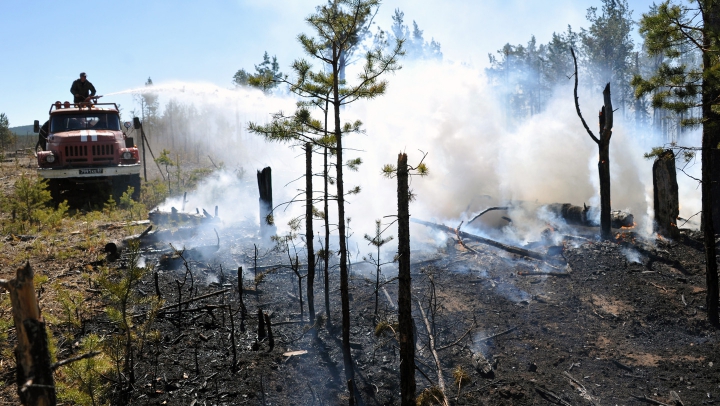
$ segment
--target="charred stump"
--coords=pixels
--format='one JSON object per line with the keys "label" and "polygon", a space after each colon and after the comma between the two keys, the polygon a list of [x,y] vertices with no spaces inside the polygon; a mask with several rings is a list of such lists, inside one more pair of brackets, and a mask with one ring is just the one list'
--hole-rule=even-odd
{"label": "charred stump", "polygon": [[677,225],[677,220],[679,213],[679,201],[675,162],[675,155],[672,150],[666,150],[656,158],[652,168],[653,174],[654,219],[654,228],[657,233],[663,236],[675,239],[679,237],[679,231]]}
{"label": "charred stump", "polygon": [[275,228],[272,224],[272,211],[273,207],[272,190],[272,186],[271,167],[266,167],[261,171],[257,171],[257,177],[259,192],[259,209],[261,234],[264,238],[273,235],[275,232]]}
{"label": "charred stump", "polygon": [[398,157],[397,171],[398,225],[398,260],[399,264],[398,273],[398,317],[399,327],[398,331],[400,351],[400,369],[401,405],[408,406],[416,404],[415,394],[416,390],[415,371],[415,347],[413,336],[412,303],[410,261],[409,202],[408,170],[407,155],[401,152]]}
{"label": "charred stump", "polygon": [[41,316],[33,281],[34,274],[29,262],[24,267],[17,269],[16,278],[10,281],[0,280],[0,287],[9,290],[18,343],[15,349],[17,392],[22,405],[55,405],[56,401],[54,381],[48,347],[48,341],[44,322]]}
{"label": "charred stump", "polygon": [[263,311],[259,307],[257,314],[258,321],[257,336],[258,340],[262,340],[266,338],[265,320]]}
{"label": "charred stump", "polygon": [[273,337],[271,322],[270,317],[268,314],[264,314],[265,325],[267,329],[267,333],[268,343],[269,347],[267,352],[271,352],[274,348],[275,343],[274,340],[274,335]]}

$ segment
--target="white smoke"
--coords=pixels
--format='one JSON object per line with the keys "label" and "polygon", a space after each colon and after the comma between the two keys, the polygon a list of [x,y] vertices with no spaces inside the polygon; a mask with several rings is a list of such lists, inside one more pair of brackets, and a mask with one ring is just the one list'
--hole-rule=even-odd
{"label": "white smoke", "polygon": [[[482,209],[508,201],[523,202],[531,206],[552,202],[598,205],[597,147],[587,134],[575,112],[571,85],[558,87],[544,111],[521,122],[509,123],[482,71],[460,64],[427,62],[409,66],[388,77],[388,93],[375,99],[351,104],[340,113],[343,122],[361,119],[367,134],[344,137],[345,158],[361,157],[364,162],[357,173],[346,171],[345,188],[361,185],[362,193],[348,198],[346,213],[351,219],[352,237],[350,247],[353,251],[370,249],[361,236],[374,233],[374,219],[396,214],[396,182],[381,176],[381,166],[396,163],[398,152],[408,152],[410,165],[417,164],[426,151],[430,175],[424,178],[413,177],[411,187],[418,198],[411,205],[412,217],[445,222],[453,227]],[[200,106],[200,110],[224,113],[228,122],[236,123],[231,135],[206,131],[195,135],[205,151],[225,161],[228,171],[214,175],[188,196],[188,207],[219,207],[221,217],[227,224],[231,218],[257,221],[258,211],[255,169],[272,166],[274,204],[290,200],[305,183],[287,184],[304,173],[304,153],[280,144],[269,144],[246,130],[248,121],[266,122],[272,113],[282,110],[289,114],[295,110],[292,97],[272,97],[255,90],[230,90],[207,84],[173,83],[155,85],[153,89],[163,101],[171,98]],[[643,159],[643,153],[662,143],[646,132],[637,133],[616,114],[611,148],[612,208],[633,213],[640,230],[650,233],[652,208],[652,161]],[[514,228],[513,237],[517,242],[536,240],[546,220],[516,212],[512,214]],[[590,128],[597,132],[597,112],[602,104],[601,90],[580,89],[581,108]],[[699,209],[699,193],[684,175],[680,175],[682,216],[687,218]],[[275,215],[280,228],[289,219],[305,211],[301,203]],[[425,234],[418,225],[412,233],[435,239],[435,234]],[[314,172],[321,171],[321,157],[315,155]],[[392,243],[382,248],[389,256],[397,249]],[[178,198],[163,205],[179,208],[181,203]],[[316,177],[313,189],[322,190],[322,180]],[[244,180],[237,180],[239,167],[246,171]],[[125,91],[139,93],[147,87]],[[331,208],[330,218],[336,218],[336,210]],[[396,227],[390,227],[388,234],[396,234]]]}

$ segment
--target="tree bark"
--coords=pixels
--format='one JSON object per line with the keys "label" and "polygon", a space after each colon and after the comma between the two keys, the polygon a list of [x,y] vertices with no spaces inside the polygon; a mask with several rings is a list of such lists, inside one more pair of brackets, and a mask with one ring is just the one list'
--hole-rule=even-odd
{"label": "tree bark", "polygon": [[14,323],[18,342],[15,351],[17,392],[22,405],[42,406],[55,405],[56,401],[55,390],[48,345],[47,335],[38,305],[33,280],[34,274],[29,262],[24,267],[17,269],[16,278],[9,281],[0,280],[0,286],[10,292]]}
{"label": "tree bark", "polygon": [[613,113],[610,89],[610,83],[607,83],[603,92],[604,100],[604,105],[601,110],[599,118],[600,132],[600,136],[598,144],[599,150],[599,160],[598,164],[600,185],[601,217],[601,237],[604,239],[612,239],[611,222],[611,191],[609,150],[613,124]]}
{"label": "tree bark", "polygon": [[415,406],[416,390],[414,354],[415,349],[413,335],[410,264],[409,201],[407,154],[401,153],[398,157],[397,171],[398,225],[398,260],[399,264],[398,273],[398,318],[399,326],[398,330],[400,351],[400,370],[401,406]]}
{"label": "tree bark", "polygon": [[679,204],[678,187],[676,174],[675,155],[672,150],[665,150],[661,155],[657,157],[653,165],[653,185],[654,207],[654,230],[660,235],[670,238],[676,239],[680,236],[677,224],[677,220],[679,213]]}
{"label": "tree bark", "polygon": [[[329,277],[329,259],[330,245],[329,212],[329,206],[328,185],[329,181],[328,162],[328,155],[329,151],[326,146],[324,149],[324,209],[325,217],[324,221],[325,231],[325,246],[323,262],[324,262],[324,281],[325,289],[324,293],[325,299],[325,307],[327,322],[329,325],[330,321]],[[327,139],[327,121],[328,105],[326,101],[325,116],[325,136]]]}
{"label": "tree bark", "polygon": [[314,239],[313,224],[313,213],[312,196],[313,192],[312,177],[312,145],[309,141],[305,146],[306,152],[306,238],[308,271],[307,276],[307,295],[309,315],[309,322],[312,326],[315,322],[314,288],[315,268],[315,256],[313,244]]}
{"label": "tree bark", "polygon": [[712,108],[720,96],[718,88],[717,79],[708,77],[715,68],[713,60],[714,56],[709,53],[715,44],[712,37],[708,31],[716,32],[720,25],[720,6],[707,1],[705,13],[705,34],[703,40],[703,71],[706,76],[702,83],[702,104],[703,124],[702,147],[702,168],[701,172],[702,190],[702,219],[706,265],[706,276],[707,292],[706,303],[708,311],[708,321],[715,326],[720,326],[719,309],[718,271],[716,258],[714,210],[713,181],[717,184],[718,179],[714,177],[714,156],[717,152],[718,138],[717,132],[720,128],[720,117]]}
{"label": "tree bark", "polygon": [[598,165],[600,185],[601,221],[601,237],[604,239],[609,239],[612,237],[611,224],[611,218],[610,214],[611,210],[610,187],[610,173],[609,150],[609,143],[604,143],[599,146],[599,160]]}
{"label": "tree bark", "polygon": [[333,88],[334,128],[336,139],[336,156],[337,160],[336,169],[336,178],[338,213],[338,225],[340,260],[340,280],[341,302],[342,324],[342,347],[346,380],[354,379],[354,371],[350,346],[349,286],[348,288],[349,281],[347,261],[346,233],[344,199],[343,170],[343,157],[342,136],[340,116],[340,111],[341,105],[339,91],[339,83],[338,79],[339,71],[339,67],[337,62],[339,50],[337,44],[333,44]]}

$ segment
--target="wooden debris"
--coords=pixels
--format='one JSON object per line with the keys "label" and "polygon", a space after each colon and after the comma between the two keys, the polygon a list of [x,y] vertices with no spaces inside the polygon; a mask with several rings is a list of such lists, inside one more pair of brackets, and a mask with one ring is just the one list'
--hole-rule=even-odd
{"label": "wooden debris", "polygon": [[[464,232],[458,230],[457,235],[465,239],[481,243],[505,250],[506,251],[514,254],[539,260],[542,260],[546,257],[543,254],[518,247],[508,245],[489,239]],[[433,228],[442,230],[456,235],[456,229],[443,225],[424,221],[416,219],[411,219],[412,222]]]}
{"label": "wooden debris", "polygon": [[564,400],[559,396],[553,392],[544,388],[540,387],[535,387],[536,392],[542,397],[546,400],[552,403],[563,406],[573,406]]}
{"label": "wooden debris", "polygon": [[306,350],[296,350],[294,351],[289,351],[282,354],[283,356],[288,357],[298,356],[307,354],[309,352]]}
{"label": "wooden debris", "polygon": [[381,288],[383,291],[392,309],[396,309],[396,303],[394,303],[391,297],[388,292],[383,285]]}
{"label": "wooden debris", "polygon": [[612,363],[619,368],[620,368],[632,373],[633,371],[634,370],[630,367],[624,364],[623,364],[616,360],[611,360]]}
{"label": "wooden debris", "polygon": [[493,375],[492,365],[490,363],[481,352],[478,351],[473,353],[472,360],[475,367],[480,374],[484,377],[492,377]]}
{"label": "wooden debris", "polygon": [[18,342],[15,348],[17,393],[22,405],[56,405],[56,399],[53,372],[48,347],[48,341],[44,321],[41,316],[33,281],[34,273],[28,261],[25,266],[17,269],[15,280],[0,280],[0,288],[7,290],[10,294],[14,323]]}
{"label": "wooden debris", "polygon": [[480,339],[475,342],[481,342],[485,341],[504,335],[514,331],[518,328],[516,327],[514,327],[499,333],[486,337]]}
{"label": "wooden debris", "polygon": [[571,273],[557,272],[553,272],[531,271],[518,271],[517,274],[519,276],[547,276],[566,277],[570,277]]}
{"label": "wooden debris", "polygon": [[631,395],[630,396],[638,400],[640,400],[653,405],[662,406],[671,406],[669,405],[664,403],[648,397],[645,395],[641,396]]}
{"label": "wooden debris", "polygon": [[[158,312],[163,312],[170,309],[181,306],[200,300],[217,295],[225,293],[232,289],[225,289],[222,290],[203,295],[195,297],[191,299],[178,303],[162,307],[162,308],[158,309]],[[141,313],[133,316],[134,317],[138,317],[145,316],[145,313]]]}
{"label": "wooden debris", "polygon": [[153,225],[151,223],[142,233],[133,235],[126,237],[119,241],[112,241],[106,244],[104,248],[105,254],[107,252],[108,260],[112,261],[117,260],[122,252],[128,245],[131,241],[138,240],[142,239],[149,235],[150,231],[153,229]]}
{"label": "wooden debris", "polygon": [[446,391],[446,388],[442,372],[442,368],[439,356],[438,356],[435,345],[435,338],[433,332],[432,334],[433,329],[431,328],[430,323],[424,311],[422,304],[417,300],[418,308],[420,309],[423,320],[428,334],[429,340],[429,344],[430,350],[432,354],[436,364],[438,380],[438,387],[442,393],[442,399],[439,399],[442,405],[449,406],[449,404],[445,395]]}
{"label": "wooden debris", "polygon": [[671,391],[670,394],[672,400],[674,404],[673,406],[684,406],[684,404],[676,391]]}
{"label": "wooden debris", "polygon": [[[491,207],[484,210],[475,216],[470,220],[466,223],[469,224],[488,212],[496,210],[508,210],[510,206],[504,206],[500,207]],[[508,221],[510,221],[510,219],[509,219],[505,217],[502,218]]]}

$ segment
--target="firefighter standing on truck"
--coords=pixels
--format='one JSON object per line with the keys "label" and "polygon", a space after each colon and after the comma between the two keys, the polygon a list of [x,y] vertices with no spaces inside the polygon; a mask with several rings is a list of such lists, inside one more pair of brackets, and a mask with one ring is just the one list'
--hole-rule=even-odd
{"label": "firefighter standing on truck", "polygon": [[81,72],[79,76],[81,76],[73,82],[70,90],[74,97],[74,103],[80,103],[84,102],[88,96],[93,96],[96,94],[96,90],[91,82],[87,81],[85,72]]}

